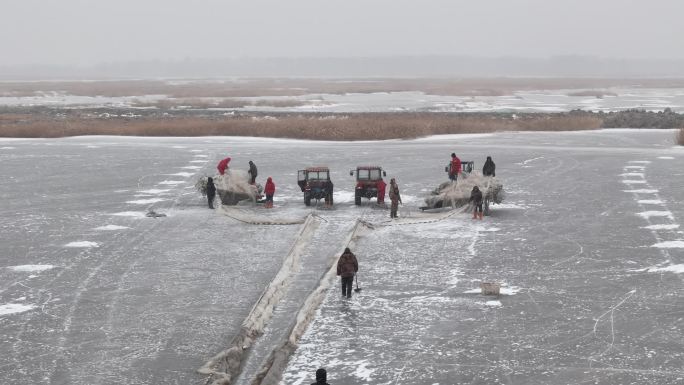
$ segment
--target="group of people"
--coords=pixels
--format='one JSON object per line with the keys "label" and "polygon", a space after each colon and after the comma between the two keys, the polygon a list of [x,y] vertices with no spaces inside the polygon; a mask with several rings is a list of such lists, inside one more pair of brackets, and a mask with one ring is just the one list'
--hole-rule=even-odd
{"label": "group of people", "polygon": [[[390,182],[389,197],[391,202],[390,209],[390,217],[393,219],[398,217],[397,214],[399,204],[403,204],[395,178],[391,178]],[[473,219],[482,219],[483,215],[483,194],[478,186],[474,186],[471,192],[470,201],[474,204]],[[455,153],[451,153],[451,161],[448,168],[449,179],[455,184],[457,181],[458,177],[462,172],[462,163]],[[265,201],[265,208],[273,208],[273,198],[276,188],[272,178],[268,177],[264,187]],[[213,178],[209,177],[206,190],[209,208],[213,209],[213,202],[215,198],[216,190],[215,186],[213,182]],[[485,163],[482,170],[483,176],[495,177],[495,164],[490,156],[487,156]],[[333,203],[333,185],[332,181],[328,180],[325,186],[325,197],[324,199],[326,207],[331,207]],[[386,184],[382,178],[377,184],[377,204],[384,204],[384,200]],[[255,185],[258,173],[257,167],[250,159],[248,173],[250,177],[250,184]],[[219,162],[217,167],[221,175],[224,175],[231,158],[225,158]]]}
{"label": "group of people", "polygon": [[[473,219],[478,219],[482,220],[484,215],[483,210],[483,201],[484,199],[482,191],[480,190],[478,186],[474,186],[471,192],[470,201],[473,202],[474,207],[473,212]],[[484,176],[495,177],[495,163],[492,161],[491,156],[487,156],[482,172]]]}
{"label": "group of people", "polygon": [[[273,197],[275,193],[275,185],[271,177],[268,177],[264,187],[265,203],[265,208],[273,208]],[[216,195],[216,188],[212,176],[207,178],[206,193],[208,202],[208,206],[210,209],[214,209],[213,203]],[[249,184],[254,185],[256,184],[256,179],[258,174],[258,170],[254,162],[250,160],[248,172],[249,178]],[[228,157],[223,159],[218,163],[217,168],[220,175],[225,175],[225,171],[229,169],[228,165],[232,158]]]}

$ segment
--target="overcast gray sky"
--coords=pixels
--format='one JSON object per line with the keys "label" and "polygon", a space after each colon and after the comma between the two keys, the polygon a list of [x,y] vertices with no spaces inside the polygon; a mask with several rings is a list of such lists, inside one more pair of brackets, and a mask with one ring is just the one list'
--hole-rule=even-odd
{"label": "overcast gray sky", "polygon": [[572,54],[622,58],[684,59],[684,1],[680,0],[319,0],[41,0],[3,0],[0,9],[0,66],[34,64],[89,65],[105,62],[244,57],[357,56],[417,55],[431,54],[448,55],[545,57]]}

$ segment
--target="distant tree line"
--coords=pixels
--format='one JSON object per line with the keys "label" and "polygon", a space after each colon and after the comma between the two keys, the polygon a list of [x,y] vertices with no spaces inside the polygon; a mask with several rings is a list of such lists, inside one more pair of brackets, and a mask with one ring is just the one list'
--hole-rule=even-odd
{"label": "distant tree line", "polygon": [[666,108],[662,111],[655,112],[637,109],[631,109],[613,112],[599,112],[597,113],[580,110],[572,110],[571,114],[579,115],[590,114],[597,116],[602,120],[601,128],[654,128],[667,129],[684,127],[684,114],[680,114],[672,111],[671,108]]}

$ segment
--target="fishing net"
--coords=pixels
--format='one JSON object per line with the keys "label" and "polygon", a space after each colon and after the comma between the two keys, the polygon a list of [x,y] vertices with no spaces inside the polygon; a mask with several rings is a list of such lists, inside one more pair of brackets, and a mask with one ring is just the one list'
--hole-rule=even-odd
{"label": "fishing net", "polygon": [[501,203],[504,197],[503,190],[503,186],[499,180],[495,177],[484,176],[478,172],[468,174],[464,174],[460,175],[456,183],[450,181],[440,184],[425,200],[426,204],[428,208],[454,207],[460,207],[469,204],[471,192],[474,186],[478,186],[483,193],[483,197],[493,203]]}

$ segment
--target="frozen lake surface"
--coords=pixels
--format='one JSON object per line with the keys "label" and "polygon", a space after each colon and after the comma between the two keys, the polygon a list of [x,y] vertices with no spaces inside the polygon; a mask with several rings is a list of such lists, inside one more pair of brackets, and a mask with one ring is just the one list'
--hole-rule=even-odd
{"label": "frozen lake surface", "polygon": [[[590,95],[580,96],[576,94],[579,90],[564,89],[558,90],[519,91],[509,95],[495,96],[443,96],[411,91],[407,92],[388,92],[333,94],[312,94],[300,96],[274,96],[227,98],[253,102],[284,101],[299,100],[303,105],[290,107],[254,106],[225,109],[238,111],[321,112],[340,113],[413,111],[420,112],[562,112],[578,109],[589,111],[618,111],[632,109],[651,111],[661,111],[667,108],[679,113],[684,112],[684,89],[634,88],[612,88],[597,90],[587,90],[591,92],[609,91],[611,94],[600,97]],[[36,96],[0,96],[0,106],[47,106],[56,108],[63,107],[101,107],[132,108],[128,116],[135,119],[135,104],[142,102],[153,103],[163,101],[168,98],[164,95],[128,96],[124,97],[79,96],[56,92],[52,92]],[[220,102],[223,98],[207,98],[196,98],[208,102]]]}
{"label": "frozen lake surface", "polygon": [[[271,293],[276,307],[262,314],[261,334],[242,358],[233,383],[249,384],[265,369],[284,384],[311,384],[317,367],[326,367],[330,384],[680,384],[684,382],[684,302],[682,279],[684,268],[684,204],[684,148],[673,146],[674,130],[607,130],[586,132],[459,135],[377,142],[324,142],[224,137],[182,138],[77,137],[65,139],[0,141],[0,214],[0,384],[201,384],[221,378],[196,372],[227,348],[264,294]],[[423,197],[447,177],[443,171],[451,151],[481,167],[487,154],[493,157],[507,196],[482,222],[461,211],[419,212]],[[261,184],[270,175],[276,183],[275,210],[246,206],[210,211],[192,185],[202,175],[213,175],[217,161],[232,156],[231,167],[247,169],[249,159],[257,163]],[[399,219],[390,222],[388,210],[353,203],[353,180],[347,172],[358,164],[380,164],[398,181],[404,200]],[[305,208],[296,180],[296,170],[313,165],[329,165],[335,185],[336,209]],[[339,252],[348,244],[360,259],[359,292],[350,301],[341,297],[337,278],[329,273]],[[477,287],[482,280],[504,284],[501,297],[482,297]],[[297,349],[282,363],[274,352],[290,352],[285,344],[293,332],[299,337]],[[158,218],[145,217],[149,209],[167,216]]]}

